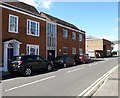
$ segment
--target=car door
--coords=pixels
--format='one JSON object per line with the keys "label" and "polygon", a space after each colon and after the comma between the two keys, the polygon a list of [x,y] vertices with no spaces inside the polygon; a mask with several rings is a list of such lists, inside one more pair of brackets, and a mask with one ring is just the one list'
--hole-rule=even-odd
{"label": "car door", "polygon": [[40,56],[37,56],[37,60],[39,69],[41,69],[46,68],[47,64],[45,60],[45,59]]}
{"label": "car door", "polygon": [[73,61],[74,62],[72,58],[69,58],[69,64],[72,65],[73,65]]}
{"label": "car door", "polygon": [[28,66],[31,66],[33,70],[34,69],[37,69],[38,63],[36,61],[36,56],[28,56],[27,58],[27,62],[26,60]]}
{"label": "car door", "polygon": [[64,58],[67,65],[70,65],[70,62],[69,57],[66,57]]}

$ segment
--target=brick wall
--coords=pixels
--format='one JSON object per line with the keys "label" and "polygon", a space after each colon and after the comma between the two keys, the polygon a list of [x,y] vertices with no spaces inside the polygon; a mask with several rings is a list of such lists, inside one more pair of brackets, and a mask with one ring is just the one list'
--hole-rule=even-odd
{"label": "brick wall", "polygon": [[109,50],[111,50],[112,49],[111,44],[111,42],[107,40],[103,39],[103,45],[106,45],[106,49]]}
{"label": "brick wall", "polygon": [[93,40],[86,40],[86,47],[87,51],[90,50],[103,50],[103,40],[97,39]]}
{"label": "brick wall", "polygon": [[[76,40],[73,40],[72,37],[72,32],[74,32],[74,31],[58,26],[57,26],[57,55],[63,55],[63,47],[68,47],[68,55],[71,57],[73,57],[72,50],[72,48],[76,48],[76,54],[79,54],[79,48],[82,48],[83,49],[83,53],[85,53],[85,34],[83,34],[83,39],[80,43],[79,38],[79,32],[76,32]],[[66,40],[63,36],[63,29],[69,30],[68,31],[68,37]],[[59,51],[60,50],[62,51]]]}
{"label": "brick wall", "polygon": [[[44,58],[46,55],[46,48],[45,50],[46,46],[46,22],[39,19],[34,18],[23,14],[12,11],[7,9],[3,9],[3,13],[2,15],[4,22],[3,20],[2,25],[3,23],[2,28],[6,28],[2,30],[2,32],[3,40],[11,38],[14,38],[18,40],[22,43],[20,46],[20,54],[26,54],[26,44],[32,44],[39,45],[39,50],[40,48],[39,52],[41,56],[42,55]],[[27,25],[27,19],[33,20],[39,22],[40,24],[40,28],[39,26],[40,30],[40,35],[39,37],[35,37],[33,36],[27,35],[27,29],[26,31],[27,27],[26,29]],[[18,25],[18,32],[19,32],[18,34],[14,33],[12,33],[8,32],[9,18],[9,14],[15,15],[18,16],[19,19],[17,20],[19,20]]]}

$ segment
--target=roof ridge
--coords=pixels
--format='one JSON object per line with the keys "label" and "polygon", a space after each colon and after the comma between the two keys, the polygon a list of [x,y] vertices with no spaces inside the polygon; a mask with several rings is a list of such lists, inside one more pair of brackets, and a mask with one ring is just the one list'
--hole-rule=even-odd
{"label": "roof ridge", "polygon": [[64,19],[61,19],[51,15],[44,12],[40,12],[40,15],[42,13],[50,17],[54,18],[54,20],[58,20],[63,22],[67,24],[67,27],[69,23],[69,25],[73,25],[68,27],[70,27],[74,26],[74,28],[78,29],[76,30],[81,30],[78,28],[73,24],[63,20]]}
{"label": "roof ridge", "polygon": [[[29,13],[39,15],[39,13],[37,9],[33,6],[25,3],[17,0],[18,2],[6,2],[2,3],[12,7],[25,11]],[[25,9],[25,8],[29,8],[30,9]],[[16,3],[16,5],[14,4]],[[21,6],[22,6],[22,7],[21,8]]]}

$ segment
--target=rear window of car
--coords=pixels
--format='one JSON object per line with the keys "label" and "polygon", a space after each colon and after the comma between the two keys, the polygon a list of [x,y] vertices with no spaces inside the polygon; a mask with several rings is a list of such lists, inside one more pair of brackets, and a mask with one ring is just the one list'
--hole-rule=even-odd
{"label": "rear window of car", "polygon": [[14,57],[14,61],[22,61],[26,58],[23,56],[16,56],[18,57]]}
{"label": "rear window of car", "polygon": [[60,56],[58,58],[57,56],[55,60],[59,60],[63,58]]}

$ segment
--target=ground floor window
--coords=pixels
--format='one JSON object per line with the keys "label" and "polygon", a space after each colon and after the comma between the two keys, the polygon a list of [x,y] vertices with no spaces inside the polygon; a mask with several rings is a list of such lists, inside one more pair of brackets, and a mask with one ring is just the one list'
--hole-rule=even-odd
{"label": "ground floor window", "polygon": [[76,48],[72,48],[72,54],[76,54]]}
{"label": "ground floor window", "polygon": [[27,50],[26,48],[27,53],[26,51],[27,55],[39,55],[39,45],[35,45],[27,44]]}
{"label": "ground floor window", "polygon": [[63,47],[63,53],[64,55],[68,54],[68,47]]}

